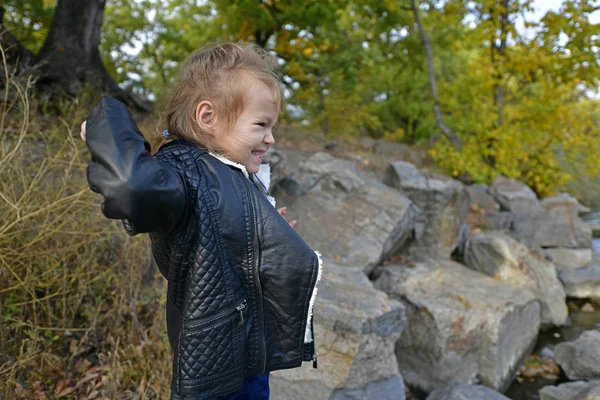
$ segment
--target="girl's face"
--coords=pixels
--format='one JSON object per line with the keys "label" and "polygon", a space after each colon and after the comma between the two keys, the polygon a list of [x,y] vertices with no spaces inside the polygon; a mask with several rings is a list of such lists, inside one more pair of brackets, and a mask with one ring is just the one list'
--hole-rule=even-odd
{"label": "girl's face", "polygon": [[257,173],[264,154],[274,142],[273,128],[277,121],[279,112],[275,98],[270,88],[264,83],[258,80],[250,84],[244,108],[232,128],[226,127],[226,123],[217,123],[215,135],[216,146],[221,149],[227,158],[243,165],[249,173]]}

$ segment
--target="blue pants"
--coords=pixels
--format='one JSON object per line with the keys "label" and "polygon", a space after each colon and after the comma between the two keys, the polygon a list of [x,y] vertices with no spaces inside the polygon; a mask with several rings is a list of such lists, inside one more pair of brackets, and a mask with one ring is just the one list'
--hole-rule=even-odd
{"label": "blue pants", "polygon": [[264,373],[266,374],[246,378],[246,379],[242,388],[236,392],[215,398],[214,400],[268,400],[270,396],[269,379],[269,373]]}

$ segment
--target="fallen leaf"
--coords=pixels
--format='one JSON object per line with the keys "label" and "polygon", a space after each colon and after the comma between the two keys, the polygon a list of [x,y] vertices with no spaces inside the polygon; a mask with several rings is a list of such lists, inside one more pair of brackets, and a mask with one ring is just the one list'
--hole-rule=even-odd
{"label": "fallen leaf", "polygon": [[146,387],[146,380],[145,375],[142,379],[138,388],[138,393],[141,395],[143,395],[145,391]]}
{"label": "fallen leaf", "polygon": [[21,384],[17,383],[16,382],[15,393],[18,397],[19,398],[23,399],[27,399],[31,397],[31,396],[30,392],[25,389],[24,388]]}
{"label": "fallen leaf", "polygon": [[98,376],[96,381],[95,388],[95,389],[99,389],[103,384],[105,379],[105,376]]}
{"label": "fallen leaf", "polygon": [[75,354],[77,350],[78,342],[78,341],[74,339],[70,339],[69,344],[69,350],[71,354]]}
{"label": "fallen leaf", "polygon": [[89,372],[86,376],[77,382],[76,387],[79,387],[85,383],[89,381],[94,380],[97,376],[101,375],[99,373],[95,373],[89,374]]}
{"label": "fallen leaf", "polygon": [[594,312],[595,310],[595,309],[590,303],[586,303],[581,309],[582,312]]}
{"label": "fallen leaf", "polygon": [[58,393],[62,392],[67,386],[69,386],[71,379],[62,379],[57,383],[55,388],[54,393],[55,396],[59,394]]}
{"label": "fallen leaf", "polygon": [[60,398],[68,395],[72,393],[76,390],[76,387],[68,387],[59,393],[54,397],[59,398]]}

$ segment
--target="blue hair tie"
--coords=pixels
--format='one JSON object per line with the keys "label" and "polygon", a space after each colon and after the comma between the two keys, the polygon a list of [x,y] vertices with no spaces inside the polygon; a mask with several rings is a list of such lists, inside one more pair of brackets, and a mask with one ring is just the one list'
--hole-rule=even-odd
{"label": "blue hair tie", "polygon": [[169,129],[165,129],[163,132],[164,137],[166,138],[170,138],[171,135],[170,134],[168,130]]}

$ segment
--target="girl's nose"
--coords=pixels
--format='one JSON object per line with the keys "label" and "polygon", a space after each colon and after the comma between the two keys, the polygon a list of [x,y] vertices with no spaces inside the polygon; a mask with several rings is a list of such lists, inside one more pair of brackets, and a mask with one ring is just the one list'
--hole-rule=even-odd
{"label": "girl's nose", "polygon": [[269,131],[268,135],[265,136],[263,140],[264,143],[267,144],[271,145],[275,143],[275,140],[272,131]]}

